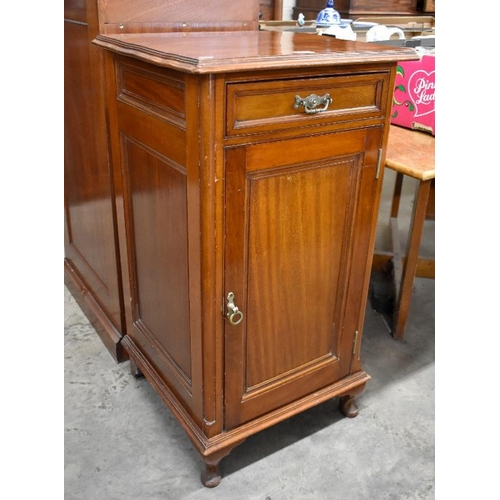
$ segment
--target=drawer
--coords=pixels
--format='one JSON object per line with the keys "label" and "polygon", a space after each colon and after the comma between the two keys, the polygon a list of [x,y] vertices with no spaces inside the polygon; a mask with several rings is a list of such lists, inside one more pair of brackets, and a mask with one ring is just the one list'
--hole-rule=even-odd
{"label": "drawer", "polygon": [[[387,109],[386,93],[384,86],[389,84],[389,73],[379,73],[357,74],[284,80],[227,83],[227,94],[226,132],[228,136],[272,131],[278,129],[286,129],[339,121],[384,117]],[[314,96],[320,97],[318,107],[306,109],[298,100]],[[332,101],[327,102],[328,94]]]}

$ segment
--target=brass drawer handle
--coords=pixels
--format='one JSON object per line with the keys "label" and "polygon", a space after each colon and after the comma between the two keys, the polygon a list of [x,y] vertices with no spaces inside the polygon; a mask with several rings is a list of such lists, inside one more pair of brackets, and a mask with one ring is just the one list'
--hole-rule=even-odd
{"label": "brass drawer handle", "polygon": [[[314,94],[312,94],[304,99],[297,95],[295,97],[295,101],[294,108],[297,109],[301,106],[303,106],[306,113],[312,114],[321,112],[326,111],[329,105],[332,101],[332,99],[328,93],[321,97]],[[318,106],[323,106],[322,108],[318,108]]]}
{"label": "brass drawer handle", "polygon": [[227,312],[226,316],[232,325],[238,325],[243,319],[243,313],[239,309],[234,303],[234,292],[229,292],[227,296]]}

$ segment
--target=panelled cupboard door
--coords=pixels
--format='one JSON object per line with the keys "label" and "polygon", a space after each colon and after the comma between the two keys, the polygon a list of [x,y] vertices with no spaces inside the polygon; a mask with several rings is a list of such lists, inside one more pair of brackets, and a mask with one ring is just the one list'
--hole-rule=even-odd
{"label": "panelled cupboard door", "polygon": [[232,324],[227,318],[225,332],[225,427],[229,429],[276,409],[315,391],[333,384],[350,374],[355,333],[361,327],[364,299],[362,287],[355,283],[365,281],[374,201],[377,192],[376,163],[382,140],[382,127],[370,128],[304,136],[297,138],[225,148],[226,181],[225,200],[225,312],[234,312]]}

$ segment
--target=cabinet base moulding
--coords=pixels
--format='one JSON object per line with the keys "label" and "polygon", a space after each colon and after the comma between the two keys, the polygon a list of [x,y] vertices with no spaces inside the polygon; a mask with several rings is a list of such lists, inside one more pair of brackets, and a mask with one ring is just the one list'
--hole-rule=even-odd
{"label": "cabinet base moulding", "polygon": [[339,397],[339,409],[347,417],[352,418],[358,415],[358,409],[355,403],[355,397],[360,395],[364,390],[366,384],[371,378],[367,373],[361,370],[343,379],[258,418],[232,429],[225,430],[210,438],[205,435],[201,427],[187,411],[134,342],[129,336],[125,336],[122,343],[128,354],[130,360],[131,374],[135,377],[142,375],[146,378],[182,426],[204,462],[205,466],[201,474],[201,482],[207,487],[215,487],[220,483],[221,477],[219,464],[233,449],[244,442],[246,438],[304,411],[333,398]]}
{"label": "cabinet base moulding", "polygon": [[120,363],[127,360],[128,356],[121,344],[122,336],[108,317],[85,283],[80,277],[78,273],[67,259],[64,260],[64,282],[73,297],[97,333],[107,349],[116,362]]}

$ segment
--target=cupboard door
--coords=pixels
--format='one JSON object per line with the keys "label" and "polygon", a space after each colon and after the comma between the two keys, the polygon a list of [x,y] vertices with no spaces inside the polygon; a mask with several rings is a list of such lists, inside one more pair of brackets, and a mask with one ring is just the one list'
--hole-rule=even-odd
{"label": "cupboard door", "polygon": [[378,185],[375,174],[378,151],[382,138],[382,128],[375,128],[315,135],[286,140],[230,147],[226,148],[225,237],[225,312],[232,312],[226,297],[230,294],[238,311],[233,317],[234,325],[227,319],[225,330],[225,426],[229,429],[287,404],[317,390],[331,385],[350,374],[355,332],[362,319],[361,310],[365,305],[362,288],[349,282],[352,271],[363,280],[366,273],[373,207]]}

